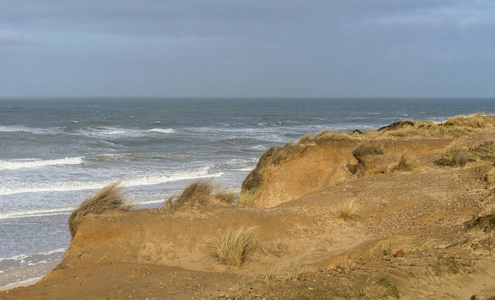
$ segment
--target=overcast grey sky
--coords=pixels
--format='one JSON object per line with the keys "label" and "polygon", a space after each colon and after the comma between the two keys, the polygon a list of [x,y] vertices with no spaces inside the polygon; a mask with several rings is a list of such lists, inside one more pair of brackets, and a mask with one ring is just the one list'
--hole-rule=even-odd
{"label": "overcast grey sky", "polygon": [[460,97],[464,96],[485,97],[495,96],[495,0],[238,0],[59,0],[0,0],[0,96],[128,96],[257,97],[370,97],[377,96],[396,97]]}

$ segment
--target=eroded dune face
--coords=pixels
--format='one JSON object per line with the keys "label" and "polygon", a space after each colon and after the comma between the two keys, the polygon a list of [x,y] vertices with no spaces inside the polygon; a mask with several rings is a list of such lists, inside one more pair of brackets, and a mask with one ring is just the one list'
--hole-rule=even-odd
{"label": "eroded dune face", "polygon": [[[365,177],[377,174],[390,172],[396,165],[402,155],[406,152],[416,155],[423,155],[441,153],[446,145],[450,143],[452,139],[412,139],[407,141],[391,139],[369,140],[362,138],[354,138],[348,141],[333,141],[323,144],[311,144],[301,146],[286,157],[283,161],[276,164],[270,164],[266,163],[258,166],[253,172],[262,178],[261,182],[253,188],[249,189],[244,186],[242,193],[252,198],[250,205],[257,207],[274,207],[283,203],[293,200],[310,193],[325,189],[341,181],[354,177]],[[381,153],[366,153],[360,154],[353,151],[362,144],[379,149]]]}
{"label": "eroded dune face", "polygon": [[352,151],[356,143],[352,142],[334,144],[321,146],[309,146],[300,153],[280,164],[266,167],[263,171],[263,175],[266,179],[260,189],[259,194],[252,204],[257,207],[273,207],[297,198],[316,190],[328,187],[352,175],[347,166],[357,164],[357,160],[352,156]]}

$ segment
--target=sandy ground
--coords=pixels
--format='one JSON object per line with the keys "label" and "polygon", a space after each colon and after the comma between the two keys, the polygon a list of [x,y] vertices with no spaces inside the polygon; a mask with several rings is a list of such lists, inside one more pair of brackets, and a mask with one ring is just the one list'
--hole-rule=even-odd
{"label": "sandy ground", "polygon": [[[386,151],[382,157],[367,157],[363,166],[343,152],[338,154],[342,161],[329,161],[338,145],[310,148],[287,162],[266,170],[267,178],[258,207],[237,207],[218,205],[175,211],[168,209],[137,210],[85,217],[60,265],[34,285],[0,292],[1,299],[261,299],[466,299],[480,294],[487,299],[495,298],[495,226],[475,221],[494,213],[495,193],[484,178],[485,174],[494,167],[492,161],[479,160],[462,167],[445,167],[435,164],[444,149],[453,139],[383,138],[378,136],[366,137],[367,142],[379,144]],[[210,245],[211,240],[229,230],[250,227],[255,242],[241,266],[228,266],[219,261]],[[411,171],[400,171],[395,168],[401,156],[407,149],[411,149],[420,166]],[[494,140],[495,131],[491,129],[469,138],[477,142]],[[345,220],[340,211],[353,202],[357,212]],[[292,192],[309,185],[313,187],[302,195]],[[363,138],[346,145],[350,152],[356,144],[363,142]],[[326,176],[307,175],[316,170]],[[352,173],[354,163],[362,172]],[[333,170],[323,172],[322,164]]]}

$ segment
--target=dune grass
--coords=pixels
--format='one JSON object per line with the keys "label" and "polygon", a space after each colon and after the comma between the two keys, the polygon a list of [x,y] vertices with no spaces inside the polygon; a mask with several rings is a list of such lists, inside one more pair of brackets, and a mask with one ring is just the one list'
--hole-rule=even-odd
{"label": "dune grass", "polygon": [[335,241],[331,238],[324,238],[318,245],[318,249],[323,252],[328,252],[331,247],[333,246],[334,242]]}
{"label": "dune grass", "polygon": [[480,112],[469,115],[463,115],[455,116],[442,123],[435,122],[431,120],[427,120],[418,122],[414,122],[412,126],[402,126],[388,130],[388,134],[401,137],[414,135],[418,135],[426,137],[460,137],[469,133],[477,129],[484,128],[495,125],[495,116],[491,115],[485,115]]}
{"label": "dune grass", "polygon": [[214,187],[211,180],[195,180],[185,187],[181,194],[177,195],[173,195],[165,201],[165,205],[173,209],[179,209],[186,206],[194,207],[195,206],[201,206],[206,203],[211,196],[214,190]]}
{"label": "dune grass", "polygon": [[479,112],[474,114],[468,115],[461,115],[455,116],[447,120],[444,124],[447,126],[457,126],[461,127],[480,128],[484,128],[491,124],[495,123],[494,116],[487,116],[482,113],[483,112]]}
{"label": "dune grass", "polygon": [[338,217],[344,220],[345,221],[350,219],[357,215],[357,214],[359,210],[354,200],[352,200],[342,205],[339,209],[338,213]]}
{"label": "dune grass", "polygon": [[425,250],[431,243],[431,239],[427,237],[421,237],[399,236],[391,236],[393,237],[386,238],[376,242],[372,247],[370,247],[366,253],[366,258],[370,259],[370,258],[383,256],[386,255],[394,255],[397,251],[401,250],[407,253],[421,251]]}
{"label": "dune grass", "polygon": [[202,207],[208,204],[222,203],[234,204],[237,199],[237,193],[227,188],[223,188],[219,185],[214,183],[212,179],[199,179],[192,182],[186,186],[179,195],[172,195],[165,200],[164,206],[176,210],[187,207],[195,207],[197,208]]}
{"label": "dune grass", "polygon": [[473,152],[471,148],[462,140],[455,140],[445,148],[440,159],[436,161],[437,164],[443,166],[451,166],[455,167],[464,166],[466,163],[478,160],[477,157]]}
{"label": "dune grass", "polygon": [[173,195],[166,199],[164,206],[177,210],[186,207],[202,207],[208,203],[216,201],[232,204],[236,201],[237,195],[234,191],[215,185],[212,179],[200,179],[194,181],[187,185],[179,195]]}
{"label": "dune grass", "polygon": [[481,143],[472,148],[472,152],[479,158],[482,160],[487,161],[495,162],[495,142],[491,141],[488,141]]}
{"label": "dune grass", "polygon": [[215,190],[213,196],[221,201],[229,204],[233,204],[236,201],[237,197],[237,193],[229,189],[219,188]]}
{"label": "dune grass", "polygon": [[213,249],[215,254],[221,262],[228,265],[239,266],[242,264],[248,253],[250,251],[254,248],[255,243],[252,235],[254,228],[241,228],[237,230],[228,230],[222,237],[212,238],[209,242],[209,246]]}
{"label": "dune grass", "polygon": [[490,189],[494,189],[495,191],[495,167],[490,169],[483,174],[482,178],[487,184],[487,188]]}
{"label": "dune grass", "polygon": [[123,189],[119,182],[115,182],[106,186],[84,200],[71,214],[68,221],[71,235],[73,238],[77,231],[78,226],[86,215],[91,214],[101,214],[109,211],[128,210],[132,207],[131,202],[125,201]]}
{"label": "dune grass", "polygon": [[459,137],[473,131],[469,128],[457,126],[451,126],[429,120],[415,123],[414,122],[414,126],[402,127],[395,130],[388,131],[389,135],[401,137],[417,135],[427,137]]}
{"label": "dune grass", "polygon": [[352,140],[352,139],[348,133],[337,132],[335,131],[331,131],[327,129],[324,129],[324,130],[320,132],[313,135],[309,134],[307,134],[300,138],[298,142],[300,144],[307,144],[311,143],[320,144],[324,144],[328,142],[337,141],[347,141]]}
{"label": "dune grass", "polygon": [[357,158],[359,157],[363,157],[369,155],[382,155],[384,154],[383,150],[377,147],[361,144],[359,146],[352,151],[353,156]]}
{"label": "dune grass", "polygon": [[411,171],[415,169],[420,167],[422,165],[420,165],[412,154],[406,152],[402,155],[400,160],[397,166],[397,169],[403,171]]}

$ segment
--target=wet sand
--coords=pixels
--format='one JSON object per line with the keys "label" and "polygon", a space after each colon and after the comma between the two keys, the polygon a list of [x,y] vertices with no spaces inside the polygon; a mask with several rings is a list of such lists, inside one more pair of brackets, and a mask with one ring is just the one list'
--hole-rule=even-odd
{"label": "wet sand", "polygon": [[47,273],[54,269],[59,262],[50,262],[48,263],[43,263],[32,266],[24,267],[22,268],[4,271],[0,277],[0,291],[8,290],[17,287],[32,285],[41,279]]}

